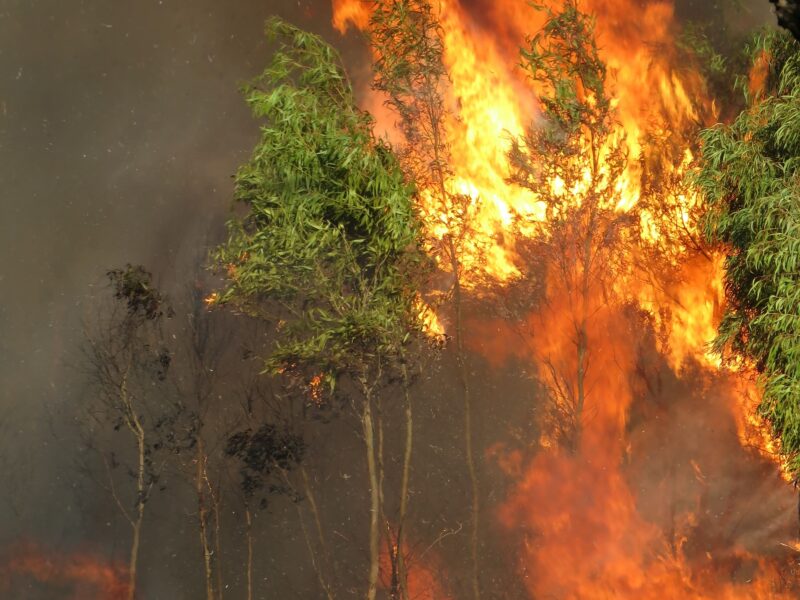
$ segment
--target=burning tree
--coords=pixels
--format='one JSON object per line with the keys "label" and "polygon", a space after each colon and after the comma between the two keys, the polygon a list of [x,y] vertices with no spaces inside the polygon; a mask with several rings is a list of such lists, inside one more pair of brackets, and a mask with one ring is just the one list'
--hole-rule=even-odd
{"label": "burning tree", "polygon": [[[100,452],[107,474],[107,488],[119,510],[131,527],[132,536],[128,566],[129,584],[126,589],[129,600],[135,598],[138,558],[146,507],[158,482],[169,453],[180,450],[182,443],[176,433],[175,425],[181,413],[181,407],[167,384],[167,374],[172,361],[172,352],[167,343],[161,323],[173,314],[162,294],[152,285],[152,275],[142,267],[129,265],[125,268],[108,271],[114,301],[109,310],[102,312],[87,334],[86,355],[89,375],[97,393],[86,409],[93,426],[89,443]],[[127,461],[127,449],[119,452],[97,446],[95,441],[110,426],[116,432],[125,432],[133,450],[133,460]],[[116,482],[115,473],[123,469],[133,483],[132,494],[127,485]],[[130,493],[132,502],[125,497]]]}
{"label": "burning tree", "polygon": [[541,31],[528,40],[528,47],[522,50],[523,66],[540,90],[539,98],[542,114],[541,122],[531,127],[523,138],[514,139],[510,153],[511,181],[530,190],[544,209],[544,220],[526,220],[520,226],[534,230],[532,241],[519,247],[530,262],[541,261],[547,270],[546,303],[567,310],[568,336],[576,351],[571,358],[544,356],[549,387],[554,399],[551,423],[560,442],[573,450],[577,450],[586,413],[587,377],[591,360],[589,337],[590,323],[604,307],[619,267],[617,260],[626,229],[633,224],[632,213],[618,210],[620,182],[627,164],[627,151],[606,85],[606,66],[599,57],[592,18],[580,12],[576,0],[567,0],[559,13],[538,4],[536,10],[546,10],[548,19]]}
{"label": "burning tree", "polygon": [[[450,274],[452,281],[448,293],[452,301],[455,353],[464,405],[464,428],[465,454],[471,489],[471,521],[470,544],[473,598],[480,599],[478,544],[480,505],[473,441],[473,413],[469,378],[465,358],[463,323],[464,258],[466,246],[473,244],[471,220],[475,217],[475,201],[470,196],[455,192],[450,181],[452,176],[450,151],[446,123],[449,115],[444,98],[448,76],[443,60],[443,34],[431,3],[425,0],[379,0],[371,4],[372,14],[369,25],[371,47],[375,57],[373,67],[375,74],[373,88],[385,95],[385,102],[399,118],[399,127],[406,141],[400,156],[405,171],[417,187],[417,199],[430,234],[427,240],[430,251]],[[402,552],[397,551],[396,560],[402,573]],[[395,547],[402,548],[401,530]],[[406,580],[401,572],[401,583]]]}
{"label": "burning tree", "polygon": [[254,115],[265,120],[260,141],[249,162],[241,167],[236,177],[235,198],[249,210],[243,219],[231,222],[229,240],[217,251],[216,262],[228,269],[228,284],[218,301],[233,304],[274,324],[275,343],[266,358],[267,369],[278,376],[317,378],[321,390],[344,387],[361,422],[370,482],[368,600],[377,595],[383,472],[379,387],[389,375],[399,370],[405,346],[418,328],[415,273],[421,262],[420,227],[412,202],[412,191],[390,149],[373,136],[370,117],[356,107],[350,87],[335,51],[318,37],[274,19],[267,24],[268,34],[282,41],[268,68],[244,89]]}
{"label": "burning tree", "polygon": [[794,474],[800,473],[800,281],[800,236],[797,229],[797,217],[800,201],[797,179],[800,146],[800,46],[787,35],[770,34],[755,46],[754,65],[759,85],[751,86],[747,107],[730,126],[719,125],[702,133],[702,163],[695,179],[704,194],[708,209],[706,231],[709,241],[720,245],[726,251],[725,274],[726,308],[713,348],[729,358],[738,358],[754,365],[761,374],[764,392],[759,411],[770,423]]}

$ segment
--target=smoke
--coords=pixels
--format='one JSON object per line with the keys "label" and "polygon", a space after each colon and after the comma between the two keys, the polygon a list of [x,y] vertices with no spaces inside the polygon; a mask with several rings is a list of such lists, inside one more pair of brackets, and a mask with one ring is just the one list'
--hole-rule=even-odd
{"label": "smoke", "polygon": [[[261,70],[269,57],[263,34],[263,21],[275,12],[336,42],[326,2],[273,3],[254,0],[235,2],[149,0],[139,3],[11,1],[0,6],[0,33],[5,41],[0,56],[0,176],[4,197],[0,205],[0,467],[4,475],[0,503],[0,547],[23,536],[37,540],[57,555],[82,542],[109,558],[124,558],[128,532],[102,488],[75,467],[86,459],[76,434],[86,393],[79,348],[83,340],[83,321],[90,320],[105,283],[103,272],[128,262],[145,264],[171,293],[183,287],[209,246],[221,238],[230,205],[232,174],[249,153],[258,132],[238,92],[238,85]],[[175,484],[174,507],[156,511],[145,544],[163,537],[157,558],[145,561],[143,576],[153,597],[195,597],[185,575],[196,568],[194,537],[184,531],[189,522]]]}
{"label": "smoke", "polygon": [[[146,264],[173,294],[193,276],[198,257],[222,235],[231,195],[231,175],[249,153],[258,131],[237,91],[239,84],[260,70],[269,56],[261,24],[275,12],[339,45],[358,90],[369,80],[367,52],[356,35],[342,37],[332,29],[330,4],[321,0],[275,3],[257,0],[223,3],[206,0],[151,0],[128,3],[11,0],[0,7],[0,181],[4,195],[0,210],[0,467],[5,477],[0,495],[0,545],[17,557],[2,564],[16,573],[12,583],[34,598],[93,597],[68,574],[87,564],[69,556],[90,557],[106,567],[125,557],[128,530],[97,481],[103,473],[81,473],[75,466],[88,461],[78,436],[80,409],[88,391],[79,368],[83,326],[102,291],[104,270],[129,262]],[[734,547],[768,556],[793,528],[793,497],[775,477],[772,464],[740,446],[730,414],[731,386],[697,369],[674,373],[653,346],[644,345],[642,363],[648,365],[631,402],[624,481],[636,494],[636,510],[661,532],[690,533],[685,552],[696,562]],[[439,580],[425,585],[458,590],[468,505],[460,437],[462,414],[451,393],[456,386],[453,366],[447,359],[421,380],[412,504],[414,553],[430,557]],[[348,588],[357,589],[361,524],[352,516],[364,489],[359,442],[345,418],[313,430],[314,471],[335,551],[354,560]],[[198,598],[201,574],[196,532],[187,513],[188,492],[172,479],[145,527],[143,577],[144,598]],[[475,435],[482,447],[516,448],[539,435],[533,407],[541,392],[530,380],[531,365],[519,356],[499,365],[476,354],[469,365],[476,381],[477,412],[484,416]],[[279,504],[256,517],[265,532],[260,547],[262,585],[282,598],[316,598],[318,593],[291,503]],[[487,458],[481,466],[485,530],[481,531],[487,586],[510,598],[524,595],[508,533],[490,517],[515,489],[516,481]],[[733,32],[771,19],[767,2],[754,0],[724,13]],[[240,514],[231,514],[227,569],[232,587],[241,590],[241,540],[235,536]],[[678,18],[713,19],[711,3],[685,1],[677,4]],[[480,17],[492,13],[489,1],[467,2],[475,27],[501,27]],[[48,556],[55,582],[43,583],[33,574],[33,554]],[[12,544],[21,537],[37,540],[36,552]],[[387,432],[387,449],[400,445],[400,432]],[[697,520],[685,527],[678,518],[692,509]]]}

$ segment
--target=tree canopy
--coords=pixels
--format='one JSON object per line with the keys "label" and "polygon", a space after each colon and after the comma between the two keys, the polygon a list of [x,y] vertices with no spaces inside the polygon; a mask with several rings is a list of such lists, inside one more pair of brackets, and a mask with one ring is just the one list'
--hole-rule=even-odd
{"label": "tree canopy", "polygon": [[330,374],[344,367],[356,351],[361,354],[396,348],[415,321],[413,274],[420,261],[421,229],[412,200],[414,192],[388,145],[373,136],[371,117],[356,107],[351,88],[335,51],[320,38],[275,19],[267,23],[267,34],[281,43],[265,71],[244,87],[244,95],[256,118],[262,119],[261,137],[249,161],[240,168],[235,179],[235,199],[247,208],[245,217],[230,222],[229,239],[216,253],[216,262],[227,269],[229,279],[219,300],[268,317],[275,323],[277,345],[267,364],[274,372],[309,361]]}
{"label": "tree canopy", "polygon": [[795,474],[800,467],[800,178],[800,46],[786,34],[771,33],[753,47],[754,66],[747,95],[748,106],[731,125],[719,125],[702,133],[702,164],[695,176],[708,206],[704,231],[711,242],[721,245],[726,250],[725,283],[727,306],[713,347],[729,358],[743,359],[753,364],[762,375],[764,394],[759,411],[770,423]]}

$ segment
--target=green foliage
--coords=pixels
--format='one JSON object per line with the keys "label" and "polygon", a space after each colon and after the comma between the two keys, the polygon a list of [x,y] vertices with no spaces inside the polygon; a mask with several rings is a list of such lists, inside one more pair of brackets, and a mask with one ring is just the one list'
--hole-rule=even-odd
{"label": "green foliage", "polygon": [[379,353],[397,351],[408,333],[418,326],[413,305],[415,294],[414,276],[420,263],[420,226],[412,202],[413,192],[389,146],[373,137],[371,118],[355,106],[352,91],[335,51],[318,37],[275,19],[267,23],[267,34],[279,40],[279,47],[265,71],[244,87],[244,95],[255,116],[263,120],[260,139],[249,161],[240,168],[235,179],[235,198],[247,211],[244,217],[229,223],[229,239],[215,254],[216,264],[227,269],[229,281],[219,300],[275,321],[277,343],[266,364],[274,373],[304,365],[333,375]]}
{"label": "green foliage", "polygon": [[403,158],[418,185],[423,188],[435,187],[449,172],[448,156],[443,147],[446,143],[444,128],[446,113],[441,87],[448,77],[443,62],[444,49],[441,28],[427,0],[377,0],[372,3],[372,14],[370,22],[370,44],[375,55],[373,69],[375,73],[374,88],[386,94],[387,104],[399,117],[399,126],[405,137],[407,148]]}
{"label": "green foliage", "polygon": [[700,63],[707,75],[719,77],[726,76],[728,69],[727,60],[714,46],[705,28],[697,24],[690,23],[684,29],[676,41],[678,48],[696,58]]}
{"label": "green foliage", "polygon": [[770,422],[795,472],[800,471],[800,282],[800,189],[798,180],[800,161],[800,46],[786,34],[776,34],[761,39],[755,47],[756,68],[760,59],[769,71],[764,92],[750,96],[748,106],[730,126],[719,125],[702,133],[702,166],[694,176],[709,206],[704,226],[708,240],[723,246],[727,253],[725,283],[728,304],[714,344],[715,349],[730,359],[741,358],[753,363],[763,377],[764,395],[760,411]]}
{"label": "green foliage", "polygon": [[531,3],[533,9],[546,12],[548,18],[543,28],[528,40],[528,47],[521,50],[523,68],[533,80],[543,85],[544,90],[539,99],[549,126],[542,131],[541,144],[551,144],[556,151],[573,155],[579,151],[580,136],[574,136],[587,128],[597,136],[608,136],[613,129],[614,123],[609,97],[606,92],[606,67],[600,58],[594,34],[595,19],[579,11],[576,0],[566,0],[560,13],[553,12],[547,5]]}
{"label": "green foliage", "polygon": [[782,68],[796,51],[796,42],[793,38],[782,31],[771,29],[766,29],[755,34],[745,47],[744,54],[746,58],[749,72],[738,77],[736,85],[743,93],[748,107],[752,105],[758,96],[779,94]]}

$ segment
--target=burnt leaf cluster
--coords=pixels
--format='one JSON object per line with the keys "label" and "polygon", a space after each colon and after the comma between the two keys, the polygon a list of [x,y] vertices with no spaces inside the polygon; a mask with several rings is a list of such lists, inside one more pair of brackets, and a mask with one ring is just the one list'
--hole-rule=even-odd
{"label": "burnt leaf cluster", "polygon": [[259,493],[263,495],[260,501],[261,508],[266,507],[268,495],[287,495],[294,501],[299,501],[300,497],[289,483],[286,474],[302,461],[306,448],[305,443],[301,437],[284,428],[269,423],[263,425],[256,430],[248,429],[235,433],[228,438],[225,450],[227,456],[238,459],[241,463],[240,474],[240,487],[247,498],[252,498]]}
{"label": "burnt leaf cluster", "polygon": [[166,305],[164,297],[152,284],[152,274],[142,266],[127,264],[124,268],[112,269],[106,273],[113,289],[114,298],[125,302],[129,313],[133,316],[139,315],[150,321],[154,321],[164,316],[165,306],[168,318],[172,316],[172,311]]}

